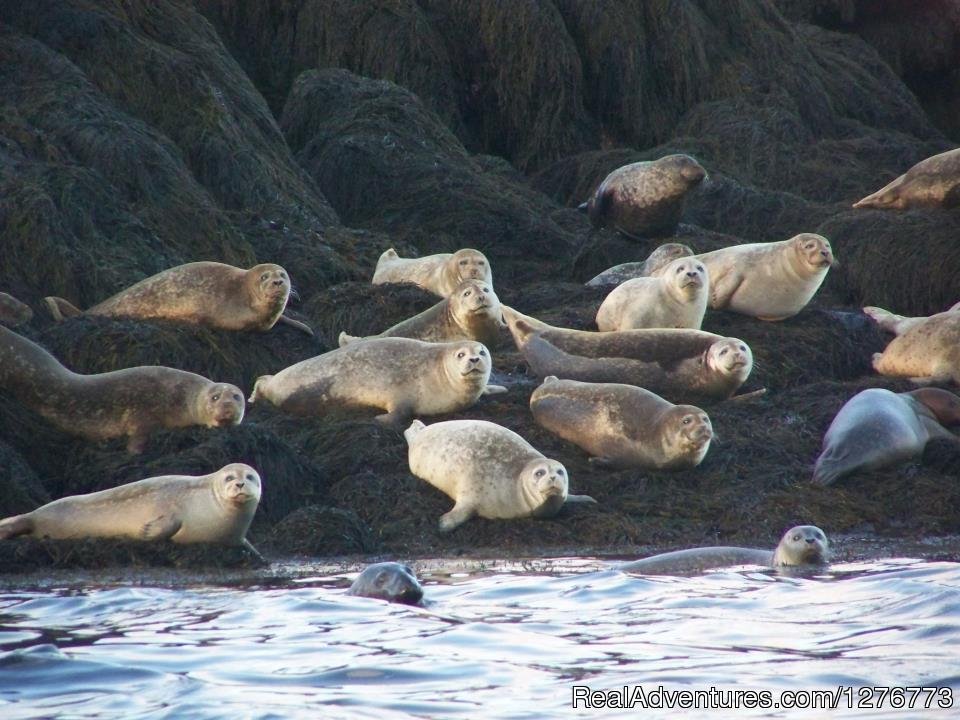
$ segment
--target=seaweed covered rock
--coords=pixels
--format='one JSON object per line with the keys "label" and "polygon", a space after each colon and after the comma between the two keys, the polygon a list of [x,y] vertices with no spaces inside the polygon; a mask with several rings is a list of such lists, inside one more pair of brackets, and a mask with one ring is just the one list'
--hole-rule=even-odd
{"label": "seaweed covered rock", "polygon": [[6,442],[0,440],[0,499],[0,517],[28,512],[50,501],[50,497],[39,480],[36,474],[21,455]]}
{"label": "seaweed covered rock", "polygon": [[378,548],[372,530],[351,510],[315,505],[310,505],[296,510],[273,527],[264,547],[274,552],[325,557],[375,553]]}

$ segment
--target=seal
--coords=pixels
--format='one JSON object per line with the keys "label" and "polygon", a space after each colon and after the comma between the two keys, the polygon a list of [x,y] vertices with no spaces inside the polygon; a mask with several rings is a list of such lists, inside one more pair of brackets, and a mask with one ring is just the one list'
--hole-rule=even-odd
{"label": "seal", "polygon": [[279,321],[288,324],[312,335],[312,331],[306,324],[283,315],[292,288],[288,275],[282,267],[273,263],[260,264],[246,270],[222,263],[203,261],[177,266],[145,279],[84,311],[80,310],[62,298],[51,296],[43,299],[57,322],[80,314],[146,320],[165,320],[225,330],[242,331],[268,331]]}
{"label": "seal", "polygon": [[827,486],[844,476],[863,470],[877,469],[897,464],[921,455],[928,441],[937,438],[944,438],[960,443],[960,439],[944,427],[960,425],[960,397],[939,388],[925,388],[903,393],[895,393],[885,389],[873,388],[859,393],[845,403],[831,423],[824,437],[822,451],[815,464],[812,481]]}
{"label": "seal", "polygon": [[537,423],[562,438],[577,445],[592,455],[590,463],[601,467],[673,470],[693,468],[700,464],[707,452],[713,435],[710,419],[704,411],[691,405],[675,405],[644,389],[630,385],[610,383],[586,383],[549,376],[531,395],[530,407]]}
{"label": "seal", "polygon": [[261,498],[261,480],[256,470],[245,464],[235,462],[207,475],[168,475],[153,477],[88,494],[64,497],[30,512],[0,521],[0,540],[23,535],[41,538],[63,539],[98,538],[125,538],[147,541],[169,540],[176,543],[213,543],[243,546],[260,556],[245,537]]}
{"label": "seal", "polygon": [[481,420],[456,420],[440,422],[427,426],[415,419],[404,434],[409,447],[409,466],[412,473],[445,493],[455,501],[454,507],[440,518],[439,529],[445,532],[453,530],[475,515],[490,519],[505,519],[554,516],[565,502],[595,502],[592,497],[568,495],[568,478],[565,468],[560,462],[547,458],[516,433],[499,425]]}
{"label": "seal", "polygon": [[647,236],[673,235],[681,218],[687,194],[707,178],[706,170],[693,158],[682,154],[673,154],[651,161],[632,163],[618,168],[605,177],[588,201],[578,207],[579,211],[586,212],[594,228],[611,227],[628,236],[636,239]]}
{"label": "seal", "polygon": [[[930,316],[923,316],[909,317],[898,315],[879,307],[873,306],[865,306],[862,309],[865,314],[876,322],[881,329],[896,335],[902,334],[913,327],[922,323],[929,319]],[[960,302],[955,304],[943,312],[956,312],[960,311]]]}
{"label": "seal", "polygon": [[596,323],[600,331],[613,331],[644,328],[700,328],[706,310],[709,292],[709,274],[703,264],[691,258],[680,258],[669,263],[658,276],[631,279],[620,284],[609,293],[598,309]]}
{"label": "seal", "polygon": [[481,395],[506,392],[506,387],[488,384],[492,361],[486,347],[475,341],[436,343],[397,337],[364,340],[297,363],[273,375],[264,375],[257,379],[249,402],[267,400],[285,412],[305,416],[325,414],[331,407],[371,407],[383,409],[387,412],[374,418],[379,422],[399,427],[416,415],[432,415],[460,411],[473,405]]}
{"label": "seal", "polygon": [[960,147],[927,158],[919,162],[887,185],[853,204],[852,208],[870,208],[904,210],[914,208],[942,208],[947,209],[960,206]]}
{"label": "seal", "polygon": [[882,353],[874,353],[872,362],[874,370],[882,375],[909,378],[917,384],[945,384],[951,382],[960,385],[960,312],[955,305],[950,310],[924,318],[901,318],[876,307],[871,317],[880,318],[881,325],[899,332]]}
{"label": "seal", "polygon": [[363,570],[353,582],[347,592],[348,595],[372,598],[412,605],[418,604],[423,596],[423,590],[413,571],[408,566],[395,562],[382,562],[370,565]]}
{"label": "seal", "polygon": [[[549,376],[595,383],[620,383],[642,387],[673,402],[715,401],[730,398],[748,378],[753,366],[752,352],[747,344],[736,338],[727,338],[702,331],[658,329],[597,333],[557,329],[536,331],[526,320],[511,315],[510,328],[518,347],[533,373],[541,377]],[[553,344],[550,339],[565,347],[566,351]]]}
{"label": "seal", "polygon": [[768,321],[779,321],[793,316],[805,307],[819,288],[835,261],[829,241],[822,236],[810,233],[803,233],[784,241],[765,243],[752,243],[737,245],[694,256],[707,267],[710,279],[710,308],[728,310]]}
{"label": "seal", "polygon": [[812,524],[792,527],[783,536],[775,550],[771,551],[766,550],[726,546],[695,548],[659,554],[620,565],[618,569],[627,572],[656,575],[681,575],[705,571],[709,569],[741,565],[763,565],[773,567],[785,567],[826,564],[829,559],[829,544],[824,532]]}
{"label": "seal", "polygon": [[29,322],[33,317],[33,312],[30,307],[8,293],[0,292],[0,323],[9,327],[15,327]]}
{"label": "seal", "polygon": [[198,374],[161,366],[139,366],[104,373],[85,375],[72,372],[36,343],[0,326],[0,390],[13,396],[26,407],[38,413],[63,432],[95,441],[127,436],[127,450],[132,453],[142,452],[151,434],[158,430],[200,425],[213,428],[239,424],[243,419],[245,407],[242,392],[232,384],[214,382]]}
{"label": "seal", "polygon": [[[502,314],[500,303],[490,284],[480,280],[467,280],[462,283],[448,297],[424,311],[372,337],[404,337],[433,342],[444,342],[462,340],[475,340],[491,346],[498,345],[500,329],[506,327]],[[341,332],[338,343],[341,347],[365,338],[356,337]]]}
{"label": "seal", "polygon": [[461,249],[452,254],[448,253],[435,254],[419,258],[400,258],[394,249],[390,248],[381,255],[377,263],[372,280],[373,284],[396,283],[406,282],[415,284],[441,297],[448,297],[463,281],[471,279],[481,280],[492,286],[493,281],[491,269],[486,257],[480,251],[470,248]]}
{"label": "seal", "polygon": [[665,243],[656,248],[643,262],[635,262],[625,263],[609,268],[588,281],[585,286],[598,287],[609,285],[618,285],[627,280],[642,277],[650,277],[655,275],[673,261],[680,258],[693,256],[695,252],[688,246],[681,243]]}

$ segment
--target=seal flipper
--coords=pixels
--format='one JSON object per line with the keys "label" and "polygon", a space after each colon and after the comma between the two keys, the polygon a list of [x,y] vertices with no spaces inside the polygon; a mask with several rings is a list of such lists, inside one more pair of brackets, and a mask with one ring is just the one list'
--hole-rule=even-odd
{"label": "seal flipper", "polygon": [[458,501],[450,511],[441,516],[439,523],[439,530],[442,532],[449,532],[455,529],[471,518],[474,514],[475,510],[473,506]]}
{"label": "seal flipper", "polygon": [[81,315],[82,311],[68,301],[62,298],[54,296],[48,296],[43,299],[51,314],[56,322],[62,322],[67,319]]}
{"label": "seal flipper", "polygon": [[314,336],[314,332],[307,324],[289,317],[283,314],[278,317],[278,322],[284,323],[301,330],[311,336]]}
{"label": "seal flipper", "polygon": [[483,395],[503,394],[508,392],[508,390],[505,386],[497,385],[493,385],[487,384],[482,392]]}
{"label": "seal flipper", "polygon": [[169,540],[180,530],[182,523],[180,519],[169,515],[161,515],[144,524],[140,532],[140,538],[144,540]]}
{"label": "seal flipper", "polygon": [[32,533],[34,529],[34,524],[28,513],[20,515],[13,516],[0,521],[0,540],[4,540],[23,535],[28,535]]}
{"label": "seal flipper", "polygon": [[588,463],[593,467],[598,469],[611,470],[616,469],[617,466],[611,458],[603,456],[596,457],[589,457]]}
{"label": "seal flipper", "polygon": [[586,495],[572,495],[568,494],[564,503],[566,503],[599,504],[592,496]]}
{"label": "seal flipper", "polygon": [[413,407],[407,403],[398,405],[391,409],[389,407],[387,413],[376,416],[375,421],[393,428],[399,431],[413,417]]}
{"label": "seal flipper", "polygon": [[270,564],[264,557],[252,544],[248,539],[244,538],[242,542],[241,541],[241,546],[254,555],[256,559],[265,564]]}

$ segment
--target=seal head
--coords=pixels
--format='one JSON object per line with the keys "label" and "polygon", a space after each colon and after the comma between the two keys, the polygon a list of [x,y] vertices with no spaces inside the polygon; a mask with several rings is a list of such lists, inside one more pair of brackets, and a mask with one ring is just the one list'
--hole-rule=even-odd
{"label": "seal head", "polygon": [[365,597],[412,605],[419,604],[423,596],[423,589],[411,568],[405,565],[395,562],[383,562],[370,565],[361,572],[351,585],[347,592],[348,595]]}
{"label": "seal head", "polygon": [[824,564],[828,562],[830,553],[828,541],[824,533],[820,528],[811,525],[795,526],[785,533],[774,552],[772,562],[772,566],[792,566],[808,564]]}

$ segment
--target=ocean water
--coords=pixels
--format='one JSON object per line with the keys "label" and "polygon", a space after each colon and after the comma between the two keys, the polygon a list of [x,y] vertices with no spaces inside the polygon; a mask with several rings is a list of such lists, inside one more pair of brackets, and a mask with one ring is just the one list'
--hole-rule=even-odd
{"label": "ocean water", "polygon": [[646,577],[623,574],[590,557],[548,561],[502,562],[427,561],[413,564],[425,584],[426,606],[408,607],[344,595],[353,573],[326,575],[307,565],[284,565],[273,577],[180,583],[163,576],[110,581],[64,575],[31,587],[0,581],[0,718],[316,718],[785,717],[960,717],[960,564],[901,559],[834,565],[818,574],[801,576],[739,568],[692,577]]}

